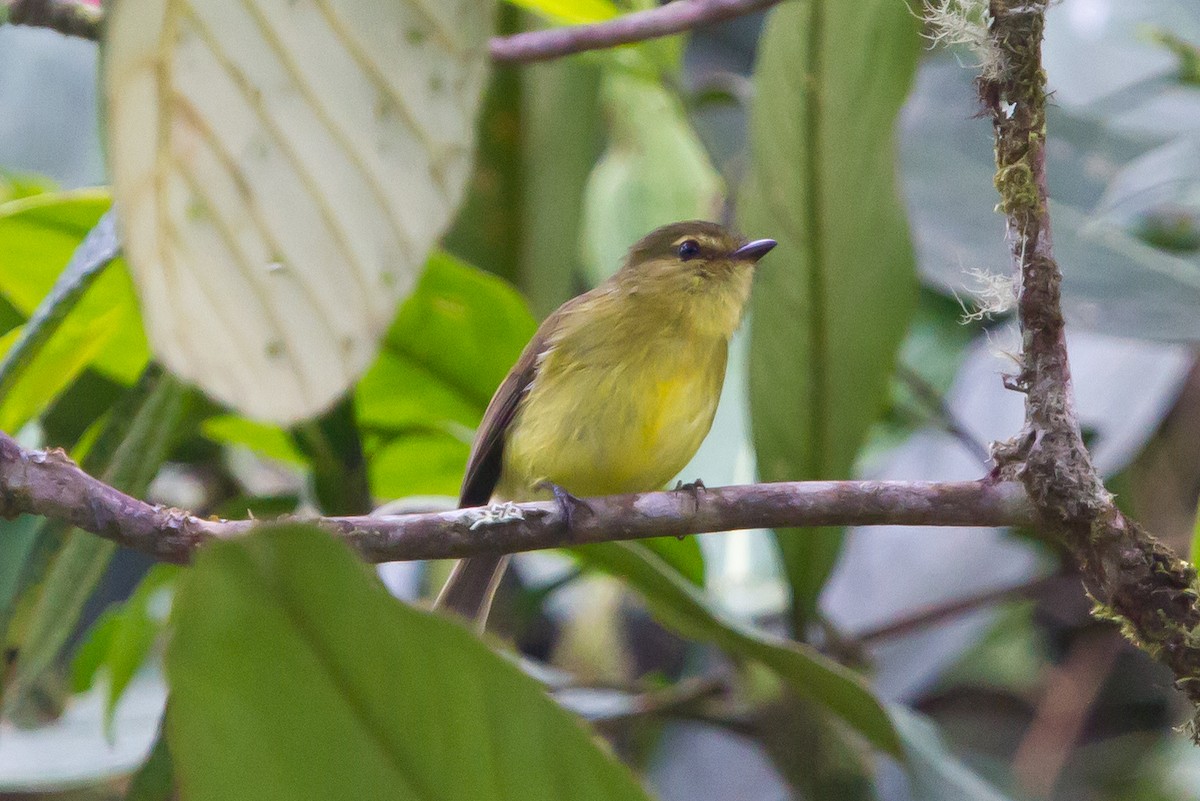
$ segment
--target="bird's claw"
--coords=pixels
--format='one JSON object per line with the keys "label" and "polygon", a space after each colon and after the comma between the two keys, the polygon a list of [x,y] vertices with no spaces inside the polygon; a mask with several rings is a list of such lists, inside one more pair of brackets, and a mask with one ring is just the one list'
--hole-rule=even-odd
{"label": "bird's claw", "polygon": [[[699,493],[707,489],[704,483],[701,479],[697,479],[691,482],[685,483],[681,481],[677,481],[674,491],[683,491],[687,492],[691,495],[693,502],[693,514],[699,511]],[[685,539],[681,534],[677,539]]]}
{"label": "bird's claw", "polygon": [[506,501],[502,503],[493,504],[480,510],[469,512],[467,517],[470,521],[469,531],[489,526],[508,523],[525,519],[522,511],[515,503]]}
{"label": "bird's claw", "polygon": [[564,522],[564,527],[568,530],[572,528],[576,517],[575,513],[578,508],[590,513],[592,511],[588,504],[559,485],[547,480],[543,480],[537,483],[537,489],[547,489],[552,493],[560,511],[561,517]]}

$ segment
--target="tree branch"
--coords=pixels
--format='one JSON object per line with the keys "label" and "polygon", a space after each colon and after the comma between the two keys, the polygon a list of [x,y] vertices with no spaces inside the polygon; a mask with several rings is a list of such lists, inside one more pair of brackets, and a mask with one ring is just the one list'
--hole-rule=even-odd
{"label": "tree branch", "polygon": [[624,14],[614,19],[592,24],[531,31],[504,37],[493,37],[488,45],[494,63],[526,63],[547,60],[590,50],[601,49],[679,33],[728,20],[770,7],[781,0],[675,0],[664,5],[648,10]]}
{"label": "tree branch", "polygon": [[[781,0],[675,0],[662,6],[643,11],[627,13],[613,19],[591,24],[551,28],[490,39],[489,50],[493,62],[501,64],[538,62],[590,50],[602,49],[679,33],[721,22],[768,8]],[[72,0],[13,0],[8,8],[8,21],[15,24],[49,28],[64,34],[96,41],[100,36],[102,13],[99,7]]]}
{"label": "tree branch", "polygon": [[1092,464],[1082,438],[1075,409],[1061,307],[1061,274],[1053,256],[1045,164],[1045,77],[1040,60],[1046,0],[991,0],[987,66],[977,84],[994,126],[997,171],[994,177],[1010,232],[1012,258],[1020,277],[1018,311],[1023,337],[1023,368],[1009,385],[1026,394],[1026,422],[1019,437],[994,449],[1000,475],[1022,480],[1042,520],[1059,535],[1079,563],[1085,586],[1097,603],[1097,617],[1116,619],[1129,639],[1174,670],[1177,684],[1197,706],[1192,735],[1200,718],[1200,621],[1195,570],[1119,511]]}
{"label": "tree branch", "polygon": [[[788,482],[697,490],[681,490],[587,499],[587,510],[575,513],[568,529],[555,502],[536,502],[517,505],[524,519],[472,528],[481,515],[478,509],[392,516],[314,518],[310,521],[348,542],[371,562],[455,558],[482,553],[507,553],[601,542],[757,528],[893,524],[944,526],[1025,526],[1033,522],[1023,488],[1015,482]],[[181,510],[155,506],[130,497],[80,470],[62,450],[28,451],[0,431],[0,517],[29,513],[55,518],[165,561],[187,563],[193,550],[207,541],[245,535],[258,521],[204,520]]]}

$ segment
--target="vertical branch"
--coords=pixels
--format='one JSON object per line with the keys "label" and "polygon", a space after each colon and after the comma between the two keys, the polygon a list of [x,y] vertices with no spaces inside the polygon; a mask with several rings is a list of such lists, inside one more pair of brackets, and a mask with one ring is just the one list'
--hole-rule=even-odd
{"label": "vertical branch", "polygon": [[1200,610],[1196,603],[1196,570],[1119,512],[1092,464],[1082,438],[1074,403],[1061,306],[1061,273],[1053,255],[1045,165],[1046,85],[1040,54],[1047,0],[990,0],[987,53],[978,86],[994,126],[996,162],[995,182],[1007,220],[1013,261],[1019,277],[1018,311],[1023,340],[1022,370],[1008,385],[1026,395],[1026,421],[1020,436],[995,448],[1000,473],[1021,479],[1042,520],[1060,536],[1080,564],[1085,586],[1096,602],[1096,615],[1117,621],[1128,638],[1173,669],[1178,686],[1200,707]]}

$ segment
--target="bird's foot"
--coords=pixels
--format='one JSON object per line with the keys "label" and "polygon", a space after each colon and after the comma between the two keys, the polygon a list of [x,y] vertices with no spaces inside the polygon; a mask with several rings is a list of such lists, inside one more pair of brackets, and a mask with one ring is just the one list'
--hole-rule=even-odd
{"label": "bird's foot", "polygon": [[687,491],[696,497],[698,493],[707,489],[703,480],[699,478],[691,482],[685,483],[681,481],[677,481],[676,485],[672,491]]}
{"label": "bird's foot", "polygon": [[[679,480],[673,490],[676,491],[683,491],[687,492],[691,495],[693,502],[693,514],[699,511],[699,494],[707,489],[704,483],[700,478],[693,481],[685,483]],[[681,535],[678,539],[684,539]]]}
{"label": "bird's foot", "polygon": [[580,510],[590,514],[592,510],[585,501],[572,494],[563,487],[548,480],[542,480],[536,485],[538,489],[548,489],[552,493],[560,511],[561,517],[567,530],[571,529],[577,517],[576,512]]}
{"label": "bird's foot", "polygon": [[525,519],[522,511],[514,502],[504,502],[491,505],[480,510],[469,512],[468,517],[470,524],[469,529],[474,530],[494,525],[504,524]]}

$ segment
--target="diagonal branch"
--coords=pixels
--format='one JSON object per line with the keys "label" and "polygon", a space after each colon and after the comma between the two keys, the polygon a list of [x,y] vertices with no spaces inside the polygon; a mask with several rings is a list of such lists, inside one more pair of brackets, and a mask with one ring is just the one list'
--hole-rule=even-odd
{"label": "diagonal branch", "polygon": [[[995,179],[1010,233],[1013,262],[1020,275],[1018,310],[1023,337],[1023,368],[1009,385],[1026,394],[1026,423],[1018,438],[994,450],[1000,474],[1021,479],[1042,519],[1059,536],[1079,563],[1085,586],[1097,603],[1096,615],[1117,620],[1128,638],[1175,671],[1176,683],[1200,709],[1200,621],[1195,570],[1119,511],[1092,464],[1082,438],[1075,409],[1061,307],[1061,274],[1053,256],[1045,164],[1045,113],[1047,97],[1040,52],[1047,0],[991,0],[987,44],[991,51],[979,83],[981,97],[993,120],[997,169]],[[1193,719],[1193,735],[1200,715]]]}
{"label": "diagonal branch", "polygon": [[[891,524],[943,526],[1025,526],[1033,522],[1023,488],[1015,482],[846,482],[789,482],[707,489],[648,493],[588,499],[584,510],[574,512],[568,527],[554,502],[520,503],[521,520],[471,529],[482,515],[478,509],[392,516],[315,518],[311,521],[350,543],[370,562],[455,558],[482,553],[508,553],[599,542],[755,528]],[[37,514],[62,520],[163,561],[186,563],[194,549],[209,540],[241,536],[259,524],[255,521],[206,520],[177,509],[154,506],[129,496],[81,471],[62,450],[29,451],[0,431],[0,515]]]}

